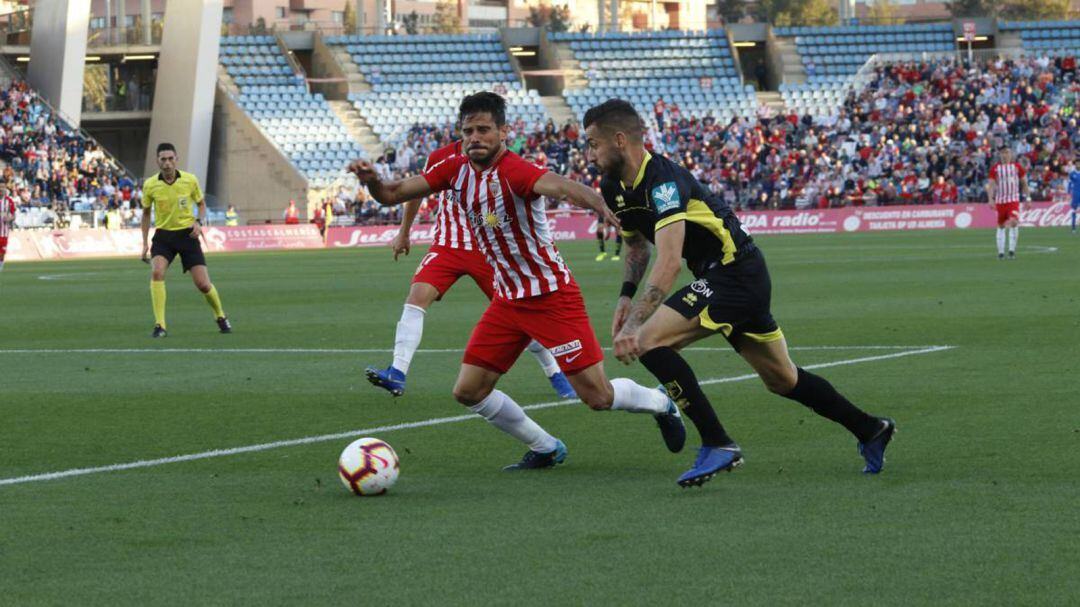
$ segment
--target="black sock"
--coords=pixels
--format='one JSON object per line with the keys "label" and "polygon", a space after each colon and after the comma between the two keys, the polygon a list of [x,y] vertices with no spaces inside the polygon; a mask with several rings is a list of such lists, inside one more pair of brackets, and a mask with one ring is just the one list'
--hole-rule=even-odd
{"label": "black sock", "polygon": [[819,415],[843,425],[861,442],[865,442],[872,438],[880,428],[880,420],[859,409],[842,395],[825,379],[799,368],[796,386],[791,392],[783,396],[807,406]]}
{"label": "black sock", "polygon": [[693,371],[680,354],[670,347],[660,347],[648,351],[640,356],[641,363],[664,385],[672,399],[678,404],[682,411],[694,424],[700,433],[703,445],[713,447],[734,444],[719,421],[712,406],[703,392]]}
{"label": "black sock", "polygon": [[596,233],[599,245],[599,249],[602,254],[605,250],[605,241],[604,236],[602,232],[598,232]]}
{"label": "black sock", "polygon": [[615,256],[620,256],[621,252],[623,241],[621,234],[616,236],[615,243],[616,243]]}

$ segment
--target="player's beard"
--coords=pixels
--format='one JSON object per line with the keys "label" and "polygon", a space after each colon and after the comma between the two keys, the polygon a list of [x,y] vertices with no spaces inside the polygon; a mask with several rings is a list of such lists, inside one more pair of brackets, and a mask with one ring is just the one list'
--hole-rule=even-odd
{"label": "player's beard", "polygon": [[[489,165],[502,149],[502,144],[499,143],[489,150],[485,148],[469,148],[467,152],[469,159],[478,166],[485,166]],[[478,157],[473,154],[476,149],[485,150],[487,153],[482,157]]]}
{"label": "player's beard", "polygon": [[601,169],[605,176],[614,179],[621,179],[623,171],[625,167],[625,160],[621,154],[618,154],[613,158]]}

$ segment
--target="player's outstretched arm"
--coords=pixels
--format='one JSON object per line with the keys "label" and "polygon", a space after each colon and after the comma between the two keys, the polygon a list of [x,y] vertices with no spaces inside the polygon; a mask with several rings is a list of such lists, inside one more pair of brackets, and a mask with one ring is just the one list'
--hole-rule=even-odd
{"label": "player's outstretched arm", "polygon": [[605,203],[602,196],[590,187],[553,173],[547,171],[533,184],[533,191],[538,194],[556,200],[567,200],[577,207],[597,212],[608,224],[618,227],[620,224],[618,219]]}
{"label": "player's outstretched arm", "polygon": [[431,187],[423,176],[416,176],[384,183],[369,161],[357,160],[349,165],[348,170],[356,175],[358,179],[368,187],[369,192],[378,203],[384,206],[394,206],[410,200],[422,198],[432,193]]}

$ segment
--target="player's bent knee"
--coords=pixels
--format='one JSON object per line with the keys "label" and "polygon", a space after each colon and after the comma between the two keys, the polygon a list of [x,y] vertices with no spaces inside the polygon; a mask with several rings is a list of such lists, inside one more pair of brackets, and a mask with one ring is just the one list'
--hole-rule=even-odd
{"label": "player's bent knee", "polygon": [[797,374],[783,371],[766,373],[760,377],[768,390],[775,394],[783,395],[791,393],[795,388],[797,381]]}
{"label": "player's bent knee", "polygon": [[601,389],[578,390],[578,394],[581,401],[591,409],[597,411],[609,410],[613,404],[614,398],[614,390],[609,388],[605,390]]}
{"label": "player's bent knee", "polygon": [[491,393],[491,389],[487,387],[479,387],[456,385],[453,390],[453,395],[456,401],[461,404],[468,407],[474,406],[482,401]]}

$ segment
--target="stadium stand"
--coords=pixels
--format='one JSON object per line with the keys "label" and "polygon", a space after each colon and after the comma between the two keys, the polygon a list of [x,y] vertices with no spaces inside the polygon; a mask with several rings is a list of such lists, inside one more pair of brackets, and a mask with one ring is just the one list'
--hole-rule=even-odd
{"label": "stadium stand", "polygon": [[864,26],[807,27],[786,27],[774,28],[774,34],[779,37],[794,37],[796,46],[807,74],[807,81],[811,84],[835,81],[837,76],[843,77],[853,75],[873,54],[888,53],[908,53],[950,51],[955,48],[954,31],[951,23],[932,23],[926,24]]}
{"label": "stadium stand", "polygon": [[710,113],[725,122],[735,115],[753,115],[758,109],[752,86],[743,85],[724,31],[690,32],[672,30],[646,33],[604,32],[595,34],[580,32],[548,33],[552,43],[567,45],[585,73],[588,84],[585,88],[567,89],[564,94],[572,110],[580,118],[588,108],[612,97],[626,98],[648,115],[647,120],[656,127],[655,120],[645,108],[652,108],[657,99],[676,104],[689,115],[702,116]]}
{"label": "stadium stand", "polygon": [[919,24],[912,25],[855,26],[841,27],[802,27],[774,28],[775,35],[782,37],[794,37],[795,45],[807,74],[807,82],[803,84],[782,84],[778,89],[786,105],[801,114],[822,115],[833,113],[853,89],[863,83],[855,83],[855,76],[874,54],[891,53],[941,52],[955,49],[952,24]]}
{"label": "stadium stand", "polygon": [[324,39],[326,45],[344,47],[372,88],[370,92],[350,95],[350,100],[384,144],[398,145],[415,123],[443,124],[455,122],[457,106],[463,96],[482,90],[493,90],[507,97],[509,113],[533,122],[547,120],[547,114],[536,91],[524,90],[513,69],[497,35],[445,35],[420,36],[329,36]]}
{"label": "stadium stand", "polygon": [[94,141],[53,113],[51,109],[24,80],[12,80],[0,93],[0,156],[3,180],[9,184],[19,209],[16,225],[25,228],[65,225],[70,211],[85,211],[127,206],[138,200],[138,186],[129,174]]}
{"label": "stadium stand", "polygon": [[1018,32],[1020,36],[1024,50],[1047,52],[1054,54],[1061,52],[1068,52],[1080,48],[1080,21],[1050,21],[1028,22],[1011,22],[1003,21],[998,24],[999,31],[1008,32]]}
{"label": "stadium stand", "polygon": [[273,37],[265,35],[225,37],[221,39],[220,61],[241,91],[238,101],[240,105],[308,180],[312,187],[326,187],[335,179],[350,160],[368,156],[360,144],[354,141],[322,95],[309,93],[303,79],[296,75]]}

